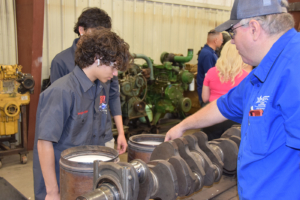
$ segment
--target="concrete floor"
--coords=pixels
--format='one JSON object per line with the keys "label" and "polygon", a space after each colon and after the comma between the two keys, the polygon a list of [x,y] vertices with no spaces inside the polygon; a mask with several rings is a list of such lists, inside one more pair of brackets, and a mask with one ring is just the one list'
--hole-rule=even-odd
{"label": "concrete floor", "polygon": [[[0,170],[0,177],[3,177],[5,179],[12,185],[21,193],[26,197],[31,200],[35,199],[34,198],[33,183],[33,172],[32,168],[33,164],[32,159],[32,151],[30,151],[28,155],[28,160],[27,164],[20,164],[20,157],[18,154],[4,157],[2,160],[2,167]],[[238,197],[236,187],[233,187],[224,194],[222,194],[214,198],[214,200],[238,200]],[[127,153],[120,155],[120,161],[123,162],[127,162]],[[196,131],[194,130],[190,131],[188,131],[184,134],[190,134]],[[1,193],[0,195],[0,200],[1,198]]]}

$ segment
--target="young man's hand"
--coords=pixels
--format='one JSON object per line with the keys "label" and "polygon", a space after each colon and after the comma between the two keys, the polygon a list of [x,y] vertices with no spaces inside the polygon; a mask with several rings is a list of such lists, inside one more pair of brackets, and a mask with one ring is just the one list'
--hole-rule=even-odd
{"label": "young man's hand", "polygon": [[124,134],[119,134],[118,138],[117,139],[117,149],[119,153],[120,154],[121,154],[125,153],[128,145]]}

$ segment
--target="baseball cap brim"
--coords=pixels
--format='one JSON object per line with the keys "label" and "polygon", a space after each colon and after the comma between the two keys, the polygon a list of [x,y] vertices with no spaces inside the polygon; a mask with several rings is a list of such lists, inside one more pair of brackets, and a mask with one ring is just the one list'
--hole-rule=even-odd
{"label": "baseball cap brim", "polygon": [[229,29],[235,25],[236,24],[240,22],[242,20],[229,20],[220,25],[215,28],[215,31],[220,32],[225,31]]}

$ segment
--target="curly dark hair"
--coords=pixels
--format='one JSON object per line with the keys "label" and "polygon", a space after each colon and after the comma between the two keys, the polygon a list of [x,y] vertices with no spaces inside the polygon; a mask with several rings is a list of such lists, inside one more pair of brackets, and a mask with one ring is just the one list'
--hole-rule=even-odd
{"label": "curly dark hair", "polygon": [[74,27],[74,32],[78,34],[78,36],[80,35],[79,30],[78,31],[80,25],[81,26],[86,30],[89,28],[94,28],[98,27],[111,28],[111,19],[109,15],[103,10],[96,7],[91,7],[93,8],[85,8],[81,15],[79,17],[77,22]]}
{"label": "curly dark hair", "polygon": [[126,70],[132,60],[132,57],[129,51],[129,45],[115,33],[108,29],[102,28],[93,30],[92,32],[83,35],[80,39],[77,44],[77,48],[75,54],[75,63],[82,69],[93,64],[96,59],[100,59],[102,64],[110,66],[111,62],[115,62],[118,70],[122,71]]}

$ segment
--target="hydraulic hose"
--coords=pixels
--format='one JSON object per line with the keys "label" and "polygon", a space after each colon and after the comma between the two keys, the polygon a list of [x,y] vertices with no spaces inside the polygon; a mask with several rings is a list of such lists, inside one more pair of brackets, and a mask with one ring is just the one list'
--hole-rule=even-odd
{"label": "hydraulic hose", "polygon": [[154,80],[153,66],[151,60],[149,59],[150,58],[142,54],[133,54],[135,53],[131,54],[134,59],[140,58],[145,60],[146,61],[148,66],[151,70],[150,75],[150,80]]}

